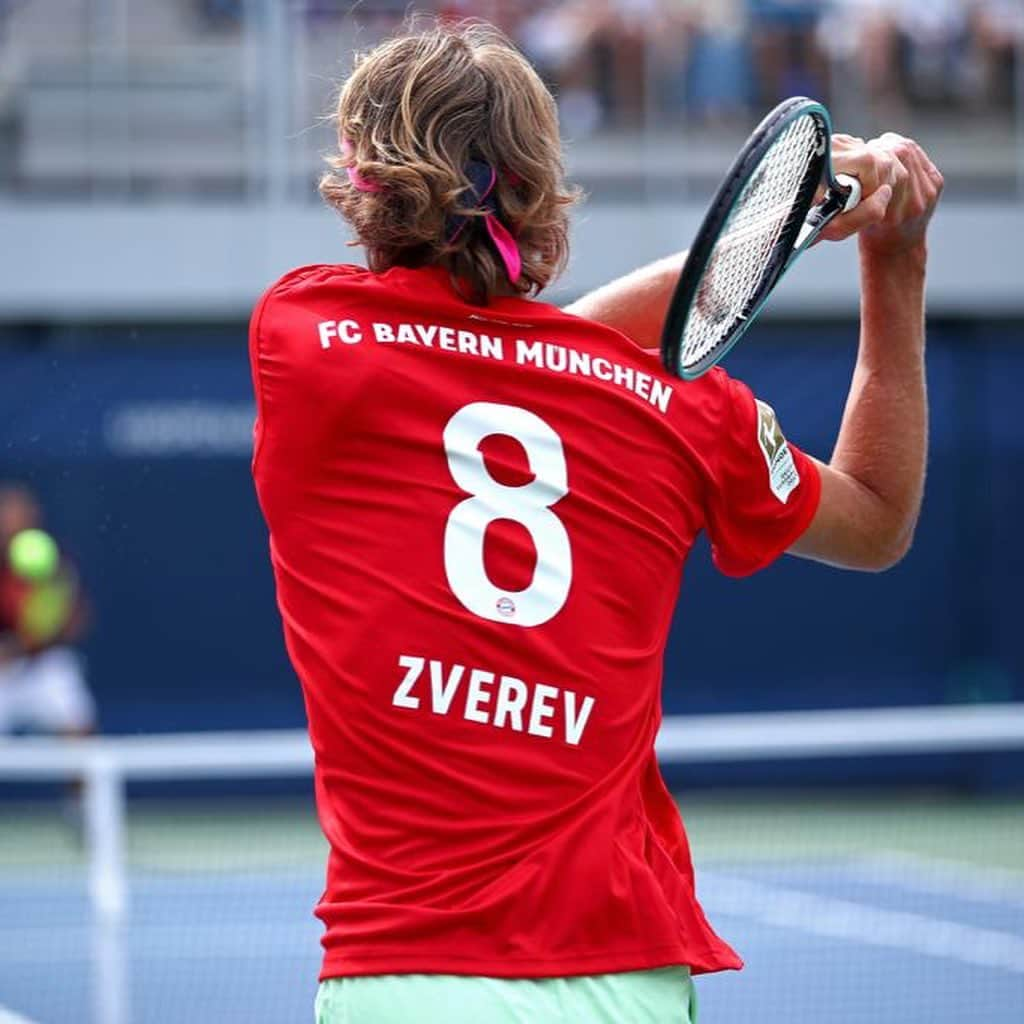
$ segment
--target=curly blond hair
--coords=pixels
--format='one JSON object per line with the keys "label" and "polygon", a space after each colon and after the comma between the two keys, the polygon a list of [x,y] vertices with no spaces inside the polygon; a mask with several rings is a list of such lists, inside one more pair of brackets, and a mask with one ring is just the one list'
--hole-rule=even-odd
{"label": "curly blond hair", "polygon": [[[394,266],[446,266],[458,290],[473,303],[484,303],[501,293],[537,294],[563,270],[568,256],[568,209],[580,193],[564,184],[557,114],[553,98],[530,64],[498,30],[480,21],[436,22],[408,25],[406,32],[361,55],[341,90],[334,117],[340,150],[326,159],[332,170],[320,180],[320,195],[352,225],[358,243],[366,247],[370,269],[381,271]],[[510,283],[505,266],[484,229],[481,208],[466,204],[470,185],[465,168],[470,160],[486,161],[498,173],[494,194],[501,221],[515,237],[523,263],[519,279]],[[464,230],[452,232],[449,226],[456,217],[470,218]]]}

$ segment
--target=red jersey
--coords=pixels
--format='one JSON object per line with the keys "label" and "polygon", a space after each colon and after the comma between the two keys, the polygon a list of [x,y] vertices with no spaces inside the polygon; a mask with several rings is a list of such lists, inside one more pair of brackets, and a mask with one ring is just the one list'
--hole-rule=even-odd
{"label": "red jersey", "polygon": [[538,302],[506,297],[480,308],[461,301],[442,269],[394,269],[379,275],[352,266],[312,266],[287,274],[264,295],[252,318],[250,346],[258,413],[253,473],[266,520],[287,647],[302,683],[315,755],[318,811],[330,848],[326,888],[317,911],[326,926],[323,976],[419,972],[531,977],[605,973],[683,964],[698,972],[742,966],[739,957],[711,930],[696,900],[690,854],[680,817],[655,762],[663,652],[687,554],[701,528],[709,531],[717,563],[727,574],[748,574],[773,560],[803,532],[815,512],[820,484],[814,465],[781,437],[770,409],[718,369],[690,384],[665,375],[656,359],[616,331]]}

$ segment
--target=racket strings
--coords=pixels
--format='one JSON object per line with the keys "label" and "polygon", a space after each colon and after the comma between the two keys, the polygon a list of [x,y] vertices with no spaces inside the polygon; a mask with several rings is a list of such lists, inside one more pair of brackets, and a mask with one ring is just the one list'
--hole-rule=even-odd
{"label": "racket strings", "polygon": [[821,131],[813,117],[797,117],[783,132],[755,169],[736,201],[709,258],[682,338],[681,361],[684,366],[693,366],[726,340],[751,312],[764,280],[774,264],[772,256],[786,229],[799,214],[798,200],[809,172],[818,173],[815,158],[820,155]]}

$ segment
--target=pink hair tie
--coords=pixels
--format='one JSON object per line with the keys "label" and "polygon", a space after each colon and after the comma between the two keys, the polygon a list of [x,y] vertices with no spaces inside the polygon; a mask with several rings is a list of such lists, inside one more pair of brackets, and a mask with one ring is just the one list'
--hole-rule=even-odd
{"label": "pink hair tie", "polygon": [[380,193],[384,191],[384,187],[379,183],[371,181],[360,174],[355,167],[351,166],[346,168],[348,178],[351,184],[360,191],[370,193]]}
{"label": "pink hair tie", "polygon": [[[497,174],[492,166],[483,161],[471,160],[464,166],[464,172],[472,184],[464,191],[464,205],[474,207],[484,213],[483,220],[486,231],[502,260],[510,281],[515,283],[521,275],[521,255],[514,237],[499,218],[496,199],[493,194],[497,181]],[[448,242],[454,242],[472,218],[455,214],[447,218]]]}
{"label": "pink hair tie", "polygon": [[[348,166],[346,170],[349,181],[359,191],[370,193],[380,193],[384,191],[383,186],[366,178],[353,166]],[[354,150],[348,139],[342,139],[341,148],[343,156],[348,157],[352,155]]]}
{"label": "pink hair tie", "polygon": [[[496,199],[493,194],[498,175],[491,166],[483,161],[471,160],[464,170],[471,183],[464,193],[469,194],[465,205],[474,207],[483,213],[482,219],[489,237],[502,260],[510,281],[514,283],[519,280],[522,270],[522,258],[515,238],[499,218]],[[352,166],[347,166],[347,173],[350,183],[359,191],[378,194],[385,191],[384,186],[364,177]],[[458,237],[472,218],[460,215],[452,215],[447,220],[447,240],[450,244]],[[520,182],[519,176],[504,170],[503,174],[513,187]],[[341,146],[343,155],[348,156],[354,151],[348,140],[343,140]]]}

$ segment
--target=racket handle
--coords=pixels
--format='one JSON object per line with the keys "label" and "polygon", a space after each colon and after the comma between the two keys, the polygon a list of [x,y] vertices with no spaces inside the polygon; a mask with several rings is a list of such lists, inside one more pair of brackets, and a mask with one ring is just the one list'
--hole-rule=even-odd
{"label": "racket handle", "polygon": [[842,173],[837,173],[835,179],[837,184],[845,190],[849,191],[842,209],[841,213],[847,213],[851,211],[860,203],[862,195],[862,189],[860,181],[856,177]]}

